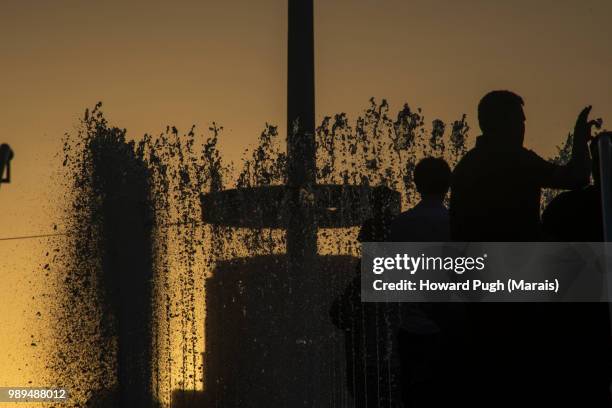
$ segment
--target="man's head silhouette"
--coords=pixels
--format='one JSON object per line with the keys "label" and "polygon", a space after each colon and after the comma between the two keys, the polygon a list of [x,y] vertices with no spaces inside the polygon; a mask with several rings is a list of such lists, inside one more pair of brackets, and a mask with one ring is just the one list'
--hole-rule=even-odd
{"label": "man's head silhouette", "polygon": [[478,106],[478,118],[480,127],[484,135],[490,135],[499,140],[499,143],[522,146],[524,138],[525,128],[525,116],[523,110],[523,99],[518,95],[512,92],[505,90],[498,90],[487,93],[481,100]]}
{"label": "man's head silhouette", "polygon": [[429,157],[421,160],[417,165],[414,171],[414,179],[416,187],[422,198],[434,198],[442,200],[448,191],[450,183],[451,171],[446,161],[440,158],[435,158]]}

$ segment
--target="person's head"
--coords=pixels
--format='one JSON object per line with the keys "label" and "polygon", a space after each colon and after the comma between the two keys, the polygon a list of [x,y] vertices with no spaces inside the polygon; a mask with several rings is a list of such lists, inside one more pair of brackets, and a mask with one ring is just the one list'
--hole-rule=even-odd
{"label": "person's head", "polygon": [[450,183],[451,171],[449,166],[446,161],[440,158],[435,158],[429,157],[421,160],[416,166],[414,173],[414,180],[416,187],[422,198],[436,198],[442,200],[448,191]]}
{"label": "person's head", "polygon": [[510,91],[504,90],[498,90],[487,93],[481,100],[478,106],[478,116],[479,124],[483,134],[492,135],[500,139],[500,142],[506,142],[512,144],[523,144],[525,129],[525,116],[523,110],[524,103],[522,98],[518,95]]}

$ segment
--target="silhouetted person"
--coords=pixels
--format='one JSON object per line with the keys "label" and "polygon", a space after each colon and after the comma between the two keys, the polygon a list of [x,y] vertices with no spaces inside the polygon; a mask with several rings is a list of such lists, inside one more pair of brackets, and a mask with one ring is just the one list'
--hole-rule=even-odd
{"label": "silhouetted person", "polygon": [[414,171],[414,179],[417,191],[421,197],[420,202],[410,210],[403,212],[394,219],[391,225],[391,240],[395,242],[446,242],[450,240],[449,214],[448,210],[444,204],[444,200],[449,188],[451,171],[448,165],[442,158],[425,158],[418,163]]}
{"label": "silhouetted person", "polygon": [[[397,406],[399,387],[399,362],[393,356],[398,313],[398,305],[394,303],[383,303],[361,302],[361,287],[360,264],[356,269],[356,274],[342,294],[333,303],[329,313],[335,326],[343,330],[345,336],[346,370],[347,388],[356,408],[388,408]],[[373,204],[373,216],[364,222],[358,234],[358,242],[383,242],[389,240],[390,228],[392,218],[385,201],[389,197],[374,189]]]}
{"label": "silhouetted person", "polygon": [[[463,157],[454,170],[451,186],[450,216],[451,238],[455,241],[487,242],[536,241],[542,239],[540,219],[540,203],[541,189],[547,187],[567,189],[582,187],[588,183],[590,167],[587,143],[593,122],[588,122],[589,106],[579,114],[575,127],[572,157],[565,167],[549,163],[530,150],[524,148],[525,117],[521,97],[509,91],[493,91],[482,98],[478,107],[478,119],[483,134],[477,138],[476,146]],[[473,406],[495,406],[501,404],[520,406],[559,406],[563,403],[577,403],[576,396],[582,396],[586,400],[583,390],[571,384],[582,374],[565,369],[563,355],[582,352],[567,340],[574,329],[565,323],[563,309],[554,304],[510,303],[468,303],[468,311],[471,344],[465,352],[471,355],[465,374],[474,386],[467,402]],[[567,378],[568,371],[574,378]]]}
{"label": "silhouetted person", "polygon": [[451,236],[454,241],[476,242],[493,241],[536,241],[541,238],[540,217],[540,203],[541,189],[546,187],[565,189],[580,188],[588,183],[590,167],[587,145],[587,140],[592,122],[588,122],[587,118],[591,108],[587,107],[580,114],[576,123],[571,161],[563,166],[548,162],[534,152],[523,147],[525,128],[525,116],[522,109],[523,101],[521,97],[509,91],[493,91],[483,97],[478,106],[478,119],[483,134],[477,138],[475,147],[462,158],[455,168],[452,181],[450,210],[451,224]]}
{"label": "silhouetted person", "polygon": [[[566,366],[579,375],[568,375],[572,382],[571,386],[579,389],[589,398],[580,402],[584,403],[589,402],[589,406],[610,406],[609,382],[611,373],[610,332],[610,319],[608,303],[558,304],[563,310],[565,322],[572,329],[567,331],[565,343],[571,344],[575,352],[565,354]],[[551,240],[562,242],[600,242],[604,241],[598,144],[596,139],[591,143],[592,169],[594,183],[583,188],[561,193],[551,201],[545,210],[542,217],[544,231]]]}
{"label": "silhouetted person", "polygon": [[[448,405],[456,398],[458,370],[462,365],[457,351],[463,343],[463,305],[452,303],[401,303],[401,321],[398,332],[398,348],[401,365],[402,379],[402,397],[405,407],[436,407]],[[445,197],[449,189],[451,174],[450,168],[444,159],[430,157],[420,161],[414,171],[414,181],[421,200],[413,208],[398,215],[391,224],[391,240],[395,242],[446,242],[450,240],[449,214],[444,202]]]}
{"label": "silhouetted person", "polygon": [[598,145],[596,139],[591,142],[592,171],[594,183],[582,188],[560,193],[549,203],[542,216],[544,232],[552,239],[556,241],[577,242],[604,242],[601,188]]}

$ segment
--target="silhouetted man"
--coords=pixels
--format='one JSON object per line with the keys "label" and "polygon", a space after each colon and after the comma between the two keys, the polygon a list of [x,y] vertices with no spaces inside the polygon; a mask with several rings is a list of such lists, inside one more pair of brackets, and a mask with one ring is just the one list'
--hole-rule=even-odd
{"label": "silhouetted man", "polygon": [[476,146],[461,159],[453,173],[450,210],[451,236],[454,241],[476,242],[495,241],[537,241],[541,238],[540,217],[540,203],[541,189],[546,187],[565,189],[580,188],[588,183],[590,168],[587,143],[592,123],[587,120],[591,108],[587,107],[579,115],[575,127],[573,148],[570,162],[564,166],[556,165],[545,160],[532,151],[523,147],[525,128],[525,116],[522,109],[523,101],[521,97],[509,91],[493,91],[484,96],[478,105],[478,119],[483,134],[477,138]]}
{"label": "silhouetted man", "polygon": [[[542,239],[540,220],[540,197],[542,188],[580,188],[588,183],[590,166],[587,144],[593,122],[588,122],[589,106],[579,114],[575,125],[572,155],[568,164],[564,166],[549,163],[530,150],[523,148],[525,125],[522,97],[508,91],[493,91],[482,98],[478,107],[478,118],[483,135],[477,138],[476,146],[463,157],[454,170],[451,186],[450,219],[451,225],[451,238],[455,241],[481,242],[536,241]],[[563,354],[581,353],[569,340],[573,328],[564,323],[564,310],[554,304],[506,303],[469,303],[468,308],[471,344],[465,352],[471,356],[465,374],[473,384],[469,403],[473,406],[497,406],[501,404],[520,406],[558,406],[565,402],[576,403],[577,396],[589,397],[581,389],[570,385],[578,382],[566,377],[569,372],[575,380],[582,374],[563,368]]]}
{"label": "silhouetted man", "polygon": [[[398,348],[401,365],[402,379],[402,398],[405,406],[418,408],[443,406],[452,402],[456,397],[457,374],[461,371],[460,355],[456,349],[461,349],[464,317],[462,305],[447,303],[401,303],[401,321],[398,332]],[[430,157],[420,161],[414,171],[414,181],[421,200],[413,208],[398,215],[391,224],[391,240],[395,242],[446,242],[450,240],[449,216],[444,200],[449,189],[451,174],[450,168],[444,159]]]}

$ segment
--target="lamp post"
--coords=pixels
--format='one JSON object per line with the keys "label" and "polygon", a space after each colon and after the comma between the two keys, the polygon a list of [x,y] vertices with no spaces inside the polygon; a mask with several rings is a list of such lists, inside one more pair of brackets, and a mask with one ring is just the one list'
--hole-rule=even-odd
{"label": "lamp post", "polygon": [[0,147],[0,183],[10,183],[11,174],[10,169],[10,163],[14,156],[12,149],[10,148],[8,144],[2,144]]}

